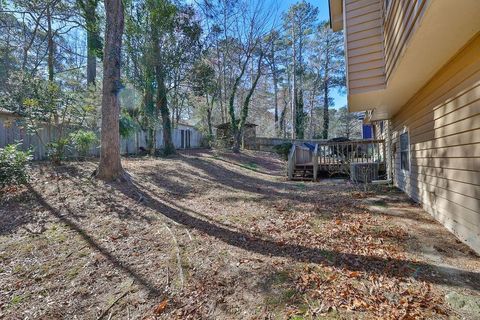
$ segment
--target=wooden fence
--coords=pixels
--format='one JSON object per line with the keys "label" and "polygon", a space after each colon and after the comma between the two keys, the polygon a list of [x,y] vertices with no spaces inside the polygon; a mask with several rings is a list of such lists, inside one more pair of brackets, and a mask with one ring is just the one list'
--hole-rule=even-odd
{"label": "wooden fence", "polygon": [[294,139],[296,140],[285,138],[276,138],[260,137],[256,137],[254,143],[251,144],[253,149],[263,151],[273,151],[274,146],[279,145],[285,143],[294,143],[300,145],[304,143],[308,143],[312,145],[328,142],[328,140],[318,139]]}
{"label": "wooden fence", "polygon": [[[17,117],[0,117],[0,149],[7,145],[19,142],[24,150],[31,149],[34,160],[43,160],[47,159],[47,150],[45,146],[48,143],[55,140],[58,135],[56,128],[52,126],[46,125],[36,134],[27,132],[20,124]],[[176,148],[197,148],[202,146],[202,135],[194,128],[190,126],[180,124],[172,130],[172,138]],[[141,147],[147,148],[147,132],[139,130],[129,137],[125,139],[121,138],[121,154],[136,154]],[[156,137],[156,148],[161,148],[163,145],[163,139],[162,130],[157,130]],[[94,157],[99,156],[99,146],[98,143],[91,148],[88,155]],[[72,149],[67,147],[66,154],[67,157],[76,157],[76,152]]]}

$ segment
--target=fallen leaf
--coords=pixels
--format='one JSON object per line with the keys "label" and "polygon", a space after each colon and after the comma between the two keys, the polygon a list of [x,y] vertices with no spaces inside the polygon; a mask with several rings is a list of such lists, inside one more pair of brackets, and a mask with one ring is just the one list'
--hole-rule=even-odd
{"label": "fallen leaf", "polygon": [[153,312],[158,315],[165,311],[166,308],[168,304],[168,300],[164,300],[158,304],[155,308]]}

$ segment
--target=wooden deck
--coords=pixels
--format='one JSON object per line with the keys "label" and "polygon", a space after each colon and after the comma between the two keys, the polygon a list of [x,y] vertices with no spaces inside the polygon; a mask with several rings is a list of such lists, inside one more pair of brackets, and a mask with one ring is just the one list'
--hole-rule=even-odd
{"label": "wooden deck", "polygon": [[378,163],[381,170],[385,170],[385,165],[386,153],[384,140],[354,140],[345,142],[324,142],[315,144],[313,151],[302,144],[294,144],[291,149],[288,160],[288,175],[291,180],[298,178],[317,180],[319,173],[326,173],[327,175],[340,174],[349,175],[351,164],[356,163]]}

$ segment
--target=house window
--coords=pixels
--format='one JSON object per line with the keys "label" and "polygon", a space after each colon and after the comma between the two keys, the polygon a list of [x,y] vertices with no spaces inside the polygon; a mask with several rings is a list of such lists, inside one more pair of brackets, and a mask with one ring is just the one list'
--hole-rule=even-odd
{"label": "house window", "polygon": [[409,151],[409,139],[408,132],[407,132],[400,134],[400,153],[401,169],[404,170],[408,171],[410,166]]}

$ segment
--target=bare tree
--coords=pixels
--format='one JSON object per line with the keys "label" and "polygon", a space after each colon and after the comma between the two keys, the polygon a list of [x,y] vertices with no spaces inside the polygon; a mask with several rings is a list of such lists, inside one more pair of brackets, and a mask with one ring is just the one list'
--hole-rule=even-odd
{"label": "bare tree", "polygon": [[[271,12],[262,2],[258,2],[253,6],[249,1],[244,1],[239,4],[238,10],[231,14],[233,29],[233,35],[227,34],[226,39],[232,38],[237,48],[231,48],[235,53],[238,63],[238,70],[229,95],[228,104],[228,110],[233,140],[232,152],[240,152],[240,145],[248,115],[250,102],[257,86],[260,77],[262,73],[262,67],[265,53],[269,50],[265,46],[264,41],[272,26],[268,23]],[[241,103],[239,101],[239,88],[242,82],[248,66],[257,57],[256,70],[252,65],[250,86],[246,90],[245,97]],[[235,111],[237,102],[240,115],[238,119]]]}

